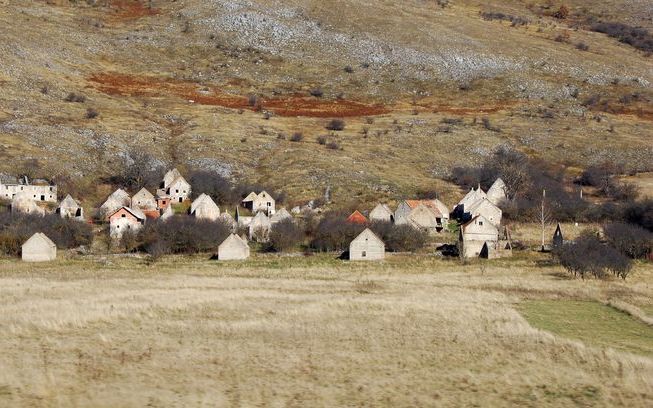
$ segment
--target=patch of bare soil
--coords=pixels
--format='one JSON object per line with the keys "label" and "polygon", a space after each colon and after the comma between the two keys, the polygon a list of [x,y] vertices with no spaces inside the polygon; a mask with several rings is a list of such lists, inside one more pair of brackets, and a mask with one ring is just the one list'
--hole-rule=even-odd
{"label": "patch of bare soil", "polygon": [[116,20],[129,20],[138,19],[143,17],[156,15],[160,13],[159,9],[151,7],[147,1],[148,0],[111,0],[110,6],[116,13],[111,17]]}
{"label": "patch of bare soil", "polygon": [[233,109],[262,110],[270,111],[277,115],[283,116],[322,117],[349,117],[378,115],[391,111],[386,107],[376,104],[369,104],[345,99],[331,100],[323,100],[309,97],[295,96],[265,99],[261,99],[257,104],[251,104],[246,96],[224,93],[216,86],[206,86],[191,82],[148,76],[137,76],[114,73],[97,73],[88,78],[96,89],[109,95],[157,97],[164,96],[174,96],[205,105],[219,106]]}

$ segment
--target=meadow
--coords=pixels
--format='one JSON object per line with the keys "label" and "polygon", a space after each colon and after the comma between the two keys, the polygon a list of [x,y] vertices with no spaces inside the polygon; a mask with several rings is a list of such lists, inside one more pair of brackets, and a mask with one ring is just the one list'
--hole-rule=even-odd
{"label": "meadow", "polygon": [[52,264],[26,264],[10,259],[0,259],[0,347],[0,406],[455,406],[651,406],[653,402],[653,326],[646,322],[653,307],[653,266],[640,262],[626,281],[575,280],[541,254],[518,254],[515,258],[466,263],[427,256],[390,255],[386,261],[374,264],[339,261],[331,254],[308,256],[258,255],[244,263],[220,263],[205,256],[167,258],[150,265],[142,256],[64,256]]}

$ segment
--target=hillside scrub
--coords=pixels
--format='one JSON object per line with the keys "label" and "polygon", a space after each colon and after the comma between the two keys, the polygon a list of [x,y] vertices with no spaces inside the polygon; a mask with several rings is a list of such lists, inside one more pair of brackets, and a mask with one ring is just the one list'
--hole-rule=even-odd
{"label": "hillside scrub", "polygon": [[123,242],[123,246],[143,250],[151,255],[172,254],[184,254],[203,253],[217,251],[218,246],[226,239],[230,232],[230,226],[222,222],[215,222],[184,215],[177,215],[165,220],[158,220],[148,223],[133,237],[123,238],[123,241],[135,239],[137,241],[130,245]]}
{"label": "hillside scrub", "polygon": [[54,214],[44,216],[13,213],[6,211],[0,213],[0,253],[14,256],[19,255],[22,244],[35,233],[42,232],[47,236],[56,244],[58,248],[73,248],[85,245],[91,245],[93,238],[92,228],[87,224],[79,221],[67,218],[62,218],[58,215]]}
{"label": "hillside scrub", "polygon": [[387,250],[391,252],[414,252],[424,247],[428,240],[428,234],[421,230],[416,229],[408,225],[397,225],[387,222],[373,222],[369,225],[371,230],[384,241]]}
{"label": "hillside scrub", "polygon": [[365,227],[361,225],[346,222],[347,214],[335,211],[326,213],[313,232],[313,238],[310,243],[310,247],[315,250],[323,252],[334,251],[343,251],[348,249],[350,242],[359,234],[363,231]]}
{"label": "hillside scrub", "polygon": [[295,248],[304,241],[304,232],[300,226],[296,224],[294,220],[290,219],[286,219],[274,224],[273,224],[269,232],[267,249],[271,251],[280,252],[286,251]]}
{"label": "hillside scrub", "polygon": [[653,35],[649,31],[644,28],[631,26],[626,24],[615,22],[600,22],[592,25],[591,30],[596,32],[603,33],[633,47],[646,52],[653,52]]}
{"label": "hillside scrub", "polygon": [[595,234],[590,233],[586,233],[575,241],[566,243],[554,249],[553,255],[559,261],[561,265],[576,277],[584,279],[589,276],[601,279],[605,279],[611,274],[622,279],[626,279],[632,267],[632,261],[616,249],[608,245],[601,243]]}
{"label": "hillside scrub", "polygon": [[651,253],[653,246],[653,233],[637,225],[624,223],[610,223],[603,227],[604,234],[607,241],[610,245],[621,253],[633,259],[645,259]]}
{"label": "hillside scrub", "polygon": [[533,158],[515,150],[504,148],[500,148],[482,164],[477,167],[455,167],[451,173],[449,180],[467,189],[478,185],[487,190],[496,179],[501,177],[506,185],[507,202],[502,205],[506,217],[515,220],[533,220],[541,204],[543,190],[545,190],[547,202],[555,216],[559,221],[573,220],[586,209],[587,204],[577,196],[569,192],[566,185],[562,168],[556,167],[541,160]]}

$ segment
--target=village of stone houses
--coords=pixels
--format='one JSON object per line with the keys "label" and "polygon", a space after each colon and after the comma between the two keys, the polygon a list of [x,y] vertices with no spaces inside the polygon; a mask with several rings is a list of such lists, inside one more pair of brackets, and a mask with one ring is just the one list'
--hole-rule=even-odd
{"label": "village of stone houses", "polygon": [[0,408],[129,407],[512,407],[653,407],[653,0],[0,0]]}

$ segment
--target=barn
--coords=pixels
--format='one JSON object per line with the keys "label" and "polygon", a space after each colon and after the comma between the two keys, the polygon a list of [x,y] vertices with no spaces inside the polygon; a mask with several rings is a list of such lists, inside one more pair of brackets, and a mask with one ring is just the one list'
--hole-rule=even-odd
{"label": "barn", "polygon": [[377,235],[368,228],[366,228],[363,232],[356,237],[350,244],[349,249],[349,260],[367,260],[371,261],[376,260],[383,260],[385,256],[385,244]]}
{"label": "barn", "polygon": [[243,260],[249,258],[250,254],[250,250],[246,240],[242,238],[235,234],[231,234],[218,246],[218,260]]}
{"label": "barn", "polygon": [[26,262],[46,262],[55,260],[57,255],[57,247],[45,234],[38,232],[31,236],[22,246],[22,260]]}

